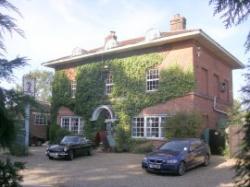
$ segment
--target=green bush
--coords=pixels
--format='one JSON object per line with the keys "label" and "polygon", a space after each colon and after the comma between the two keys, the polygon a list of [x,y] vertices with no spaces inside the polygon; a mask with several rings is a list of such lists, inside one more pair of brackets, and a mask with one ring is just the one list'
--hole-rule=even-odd
{"label": "green bush", "polygon": [[55,124],[54,124],[50,126],[49,133],[49,142],[52,143],[59,143],[62,139],[64,136],[72,134],[67,130],[62,128]]}
{"label": "green bush", "polygon": [[145,140],[133,140],[131,144],[131,152],[135,153],[139,153],[143,154],[148,153],[153,151],[154,146],[151,141]]}
{"label": "green bush", "polygon": [[188,112],[190,113],[184,112],[178,112],[176,115],[168,119],[166,123],[166,138],[170,139],[171,138],[186,138],[199,137],[198,132],[198,131],[201,127],[202,122],[202,118],[200,114],[195,112]]}
{"label": "green bush", "polygon": [[25,145],[20,144],[16,143],[13,143],[9,148],[9,150],[11,154],[11,155],[18,156],[26,156],[28,154],[28,150],[26,149]]}
{"label": "green bush", "polygon": [[20,170],[24,169],[24,163],[20,162],[16,162],[12,163],[9,158],[8,160],[7,158],[6,162],[0,160],[0,182],[1,186],[6,187],[20,187],[22,186],[18,183],[21,182],[23,178],[19,173]]}
{"label": "green bush", "polygon": [[123,127],[119,126],[118,126],[116,130],[116,134],[115,138],[116,144],[116,151],[119,152],[125,152],[129,151],[130,140],[130,136],[129,135]]}

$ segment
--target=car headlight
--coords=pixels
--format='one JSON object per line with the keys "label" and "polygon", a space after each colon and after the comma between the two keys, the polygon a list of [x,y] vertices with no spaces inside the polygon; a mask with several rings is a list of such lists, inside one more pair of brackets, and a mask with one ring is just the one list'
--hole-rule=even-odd
{"label": "car headlight", "polygon": [[68,147],[64,147],[64,152],[67,152],[68,151]]}
{"label": "car headlight", "polygon": [[171,164],[176,164],[178,161],[176,159],[172,159],[170,160],[166,160],[166,163]]}
{"label": "car headlight", "polygon": [[144,162],[147,162],[148,160],[147,156],[146,158],[145,156],[143,159]]}

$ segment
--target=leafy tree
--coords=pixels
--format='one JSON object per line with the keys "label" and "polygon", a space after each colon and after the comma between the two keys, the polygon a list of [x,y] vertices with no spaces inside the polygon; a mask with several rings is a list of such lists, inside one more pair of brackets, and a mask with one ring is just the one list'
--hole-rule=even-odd
{"label": "leafy tree", "polygon": [[53,72],[44,70],[34,70],[36,71],[32,71],[29,73],[27,75],[35,79],[36,79],[36,99],[41,100],[39,101],[44,101],[48,102],[52,99],[51,98],[52,93],[51,95],[52,90],[51,85],[53,81],[53,76],[54,76]]}
{"label": "leafy tree", "polygon": [[[6,50],[3,41],[3,37],[7,30],[11,35],[14,32],[18,33],[19,35],[23,36],[23,32],[16,24],[16,20],[8,15],[4,14],[0,12],[0,56],[3,58],[0,58],[0,81],[9,81],[13,80],[13,69],[23,67],[26,63],[27,58],[22,58],[18,57],[12,60],[8,60],[4,58],[3,52],[7,51]],[[0,147],[4,147],[8,146],[13,139],[14,131],[13,132],[14,126],[14,122],[12,118],[10,117],[8,108],[14,105],[14,101],[12,100],[14,96],[13,91],[6,90],[0,86],[0,123]],[[6,8],[7,10],[11,10],[19,14],[20,16],[20,14],[17,8],[6,0],[0,0],[0,7]],[[11,105],[7,105],[11,103],[13,104]]]}
{"label": "leafy tree", "polygon": [[[8,15],[0,12],[0,57],[1,55],[0,62],[0,82],[4,80],[5,81],[11,81],[13,77],[13,69],[23,67],[26,63],[27,58],[22,58],[18,57],[12,60],[8,60],[4,57],[3,52],[7,52],[6,51],[3,41],[3,37],[6,32],[12,34],[13,32],[17,33],[22,36],[24,36],[22,30],[18,28],[16,24],[16,20]],[[0,87],[0,147],[9,147],[11,142],[14,140],[15,131],[14,130],[14,121],[8,109],[15,106],[16,104],[13,99],[16,93],[11,90],[10,91],[3,89],[5,88]],[[0,161],[0,184],[3,186],[8,186],[13,187],[20,186],[19,182],[23,179],[18,173],[19,170],[24,168],[24,164],[16,162],[12,163],[8,158],[6,162]],[[6,0],[0,0],[0,7],[13,11],[20,15],[20,14],[17,8]]]}
{"label": "leafy tree", "polygon": [[243,121],[245,116],[245,112],[243,111],[242,106],[240,102],[241,101],[235,100],[234,101],[233,106],[229,109],[228,113],[229,121],[229,125],[243,125]]}
{"label": "leafy tree", "polygon": [[[250,66],[248,66],[248,70],[246,74],[245,73],[246,79],[246,86],[243,87],[241,91],[243,92],[244,96],[243,103],[246,107],[246,120],[244,125],[243,130],[245,130],[245,135],[243,139],[243,144],[240,152],[238,156],[239,157],[237,161],[236,168],[236,178],[235,182],[236,186],[246,187],[250,185],[250,135],[249,137],[250,131],[250,72]],[[214,4],[214,14],[222,14],[221,18],[225,24],[226,28],[239,25],[247,20],[250,13],[250,0],[209,0],[210,4]],[[250,52],[250,31],[245,42],[246,52]]]}
{"label": "leafy tree", "polygon": [[[236,26],[246,21],[248,17],[250,14],[250,1],[248,0],[210,0],[209,2],[210,6],[212,3],[214,6],[214,14],[221,14],[221,17],[226,28],[233,27],[231,26]],[[250,31],[249,31],[246,42],[245,43],[246,50],[249,51],[250,49]]]}

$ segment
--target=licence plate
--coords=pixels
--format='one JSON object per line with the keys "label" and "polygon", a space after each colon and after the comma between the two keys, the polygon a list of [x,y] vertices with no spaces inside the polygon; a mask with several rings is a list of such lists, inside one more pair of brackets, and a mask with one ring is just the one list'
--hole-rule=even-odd
{"label": "licence plate", "polygon": [[149,168],[156,169],[160,169],[160,165],[153,164],[149,164]]}
{"label": "licence plate", "polygon": [[50,156],[56,158],[58,157],[58,153],[49,153]]}

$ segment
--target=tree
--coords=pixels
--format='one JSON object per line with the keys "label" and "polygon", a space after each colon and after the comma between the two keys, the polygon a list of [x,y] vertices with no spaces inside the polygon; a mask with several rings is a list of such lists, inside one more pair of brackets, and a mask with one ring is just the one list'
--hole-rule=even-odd
{"label": "tree", "polygon": [[[0,57],[1,55],[0,62],[0,82],[3,80],[7,81],[11,81],[13,77],[13,69],[17,68],[22,67],[26,64],[26,58],[22,58],[18,57],[14,59],[10,60],[5,59],[3,53],[6,52],[5,46],[3,42],[3,37],[6,32],[11,33],[15,32],[24,37],[22,30],[16,25],[16,21],[14,18],[0,12]],[[0,147],[9,147],[11,143],[15,137],[15,130],[13,117],[10,114],[9,109],[15,105],[13,98],[18,98],[14,96],[20,96],[20,94],[16,93],[11,90],[6,90],[0,86]],[[19,182],[23,179],[17,172],[24,167],[23,163],[14,162],[13,165],[10,160],[6,159],[6,163],[0,161],[0,183],[4,186],[20,186]],[[0,7],[13,11],[20,15],[20,13],[17,8],[6,0],[0,0]]]}
{"label": "tree", "polygon": [[[27,64],[26,63],[27,58],[22,58],[18,57],[14,59],[10,60],[5,59],[3,53],[3,52],[7,52],[6,51],[3,41],[3,37],[6,32],[8,32],[11,34],[14,32],[18,33],[19,35],[24,36],[22,30],[18,28],[16,24],[16,20],[8,15],[4,14],[0,12],[0,56],[3,58],[0,58],[0,81],[4,80],[5,81],[9,81],[13,80],[13,69],[22,67]],[[14,96],[12,91],[6,90],[0,86],[0,133],[0,147],[4,147],[9,146],[11,142],[13,139],[14,133],[13,128],[14,130],[14,120],[10,117],[8,108],[9,106],[6,102],[10,103],[14,103],[12,102],[13,96]],[[7,10],[11,10],[15,12],[20,15],[20,13],[16,7],[7,1],[5,0],[0,0],[0,7],[6,8]]]}
{"label": "tree", "polygon": [[[209,2],[210,6],[212,3],[214,6],[214,15],[218,14],[222,14],[221,17],[222,18],[226,28],[233,27],[231,26],[236,26],[246,21],[248,17],[250,14],[250,1],[248,0],[210,0]],[[250,31],[249,31],[246,42],[245,43],[246,51],[249,51],[250,49]]]}
{"label": "tree", "polygon": [[[248,65],[247,73],[245,74],[246,80],[246,85],[240,90],[244,93],[244,98],[242,104],[244,104],[246,108],[246,112],[245,123],[242,129],[245,131],[245,135],[243,139],[243,143],[241,149],[239,153],[238,158],[235,169],[236,173],[235,180],[235,186],[245,187],[250,186],[250,135],[249,137],[250,131],[250,72],[250,66]],[[250,13],[250,0],[210,0],[209,3],[214,5],[214,14],[222,14],[221,18],[225,24],[226,28],[238,25],[246,21]],[[246,52],[250,52],[250,31],[245,42]]]}
{"label": "tree", "polygon": [[228,113],[228,117],[229,125],[243,125],[243,122],[245,117],[245,113],[242,108],[241,102],[237,100],[234,100],[233,105],[229,110]]}
{"label": "tree", "polygon": [[26,75],[29,76],[35,79],[36,79],[36,99],[40,100],[41,101],[49,102],[51,99],[52,93],[52,89],[51,85],[53,81],[53,76],[54,76],[53,72],[49,71],[41,70],[34,70],[36,71],[32,71]]}

